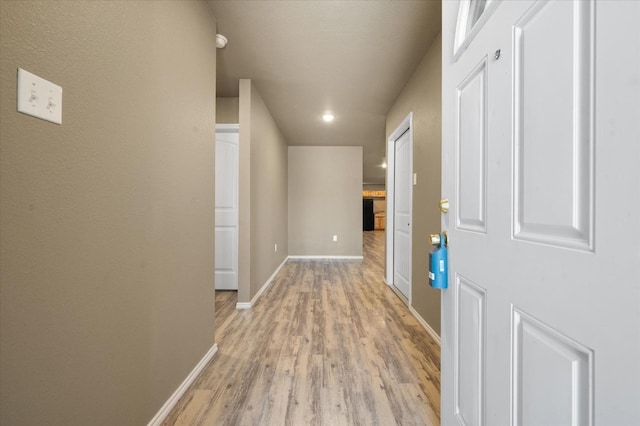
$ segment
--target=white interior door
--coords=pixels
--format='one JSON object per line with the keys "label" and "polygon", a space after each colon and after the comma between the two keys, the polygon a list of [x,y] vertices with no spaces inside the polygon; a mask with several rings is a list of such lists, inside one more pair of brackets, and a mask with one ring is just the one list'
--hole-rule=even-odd
{"label": "white interior door", "polygon": [[216,134],[215,184],[215,290],[238,290],[238,202],[239,182],[238,178],[239,158],[239,134],[237,129],[224,129],[218,128]]}
{"label": "white interior door", "polygon": [[[485,12],[485,16],[458,26],[458,41],[454,41],[460,2],[443,2],[443,198],[450,198],[451,210],[443,216],[443,228],[449,232],[449,288],[443,292],[441,415],[443,425],[640,425],[640,118],[640,1],[500,1],[493,11],[486,2],[464,1],[461,8]],[[454,43],[464,47],[465,32],[475,36],[454,60]]]}
{"label": "white interior door", "polygon": [[394,164],[394,229],[394,277],[393,284],[407,299],[411,300],[411,205],[412,187],[411,177],[412,163],[411,154],[410,131],[406,130],[394,143],[395,147]]}

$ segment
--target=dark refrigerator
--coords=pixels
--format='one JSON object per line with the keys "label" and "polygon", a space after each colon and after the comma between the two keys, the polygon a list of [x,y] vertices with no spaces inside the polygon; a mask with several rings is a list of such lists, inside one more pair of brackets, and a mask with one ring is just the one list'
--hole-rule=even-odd
{"label": "dark refrigerator", "polygon": [[373,231],[375,223],[374,210],[374,204],[373,199],[363,199],[363,231]]}

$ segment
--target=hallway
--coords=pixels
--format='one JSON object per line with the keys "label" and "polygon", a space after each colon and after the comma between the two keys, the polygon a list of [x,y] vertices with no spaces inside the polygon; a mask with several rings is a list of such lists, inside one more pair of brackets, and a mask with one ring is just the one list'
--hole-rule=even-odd
{"label": "hallway", "polygon": [[440,398],[439,347],[413,316],[405,305],[383,281],[384,261],[384,231],[364,232],[364,261],[328,260],[289,260],[252,310],[240,311],[234,309],[233,293],[221,296],[228,301],[220,305],[220,294],[216,298],[216,340],[220,350],[165,420],[167,425],[374,425],[422,425],[439,424]]}

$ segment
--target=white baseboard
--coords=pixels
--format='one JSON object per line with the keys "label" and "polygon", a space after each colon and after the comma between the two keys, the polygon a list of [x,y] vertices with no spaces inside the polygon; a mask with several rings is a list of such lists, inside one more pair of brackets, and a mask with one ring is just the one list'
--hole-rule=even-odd
{"label": "white baseboard", "polygon": [[289,257],[285,257],[285,258],[282,262],[254,296],[250,302],[236,302],[236,309],[241,310],[250,309],[256,303],[259,298],[269,286],[273,281],[278,273],[289,259]]}
{"label": "white baseboard", "polygon": [[411,306],[409,306],[410,311],[418,321],[439,346],[441,346],[441,338],[433,329],[415,309]]}
{"label": "white baseboard", "polygon": [[363,260],[363,256],[339,256],[317,255],[292,255],[288,257],[291,259],[302,260],[306,259],[310,260],[317,259],[334,259],[341,260],[339,259],[346,260]]}
{"label": "white baseboard", "polygon": [[198,376],[211,359],[212,359],[218,350],[217,344],[214,344],[185,379],[165,403],[148,424],[148,426],[159,426],[166,418],[179,400]]}

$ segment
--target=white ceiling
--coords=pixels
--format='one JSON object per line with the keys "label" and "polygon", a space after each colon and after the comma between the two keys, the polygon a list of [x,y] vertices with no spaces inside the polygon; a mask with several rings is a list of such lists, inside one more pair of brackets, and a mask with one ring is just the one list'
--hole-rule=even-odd
{"label": "white ceiling", "polygon": [[[239,78],[249,78],[253,80],[289,145],[364,146],[364,183],[384,183],[384,171],[380,166],[385,155],[385,115],[441,29],[441,4],[439,0],[209,0],[209,4],[217,20],[218,32],[226,36],[229,42],[226,48],[218,50],[217,81],[217,95],[221,97],[237,97]],[[321,116],[327,110],[336,115],[335,121],[329,124],[323,122]]]}

